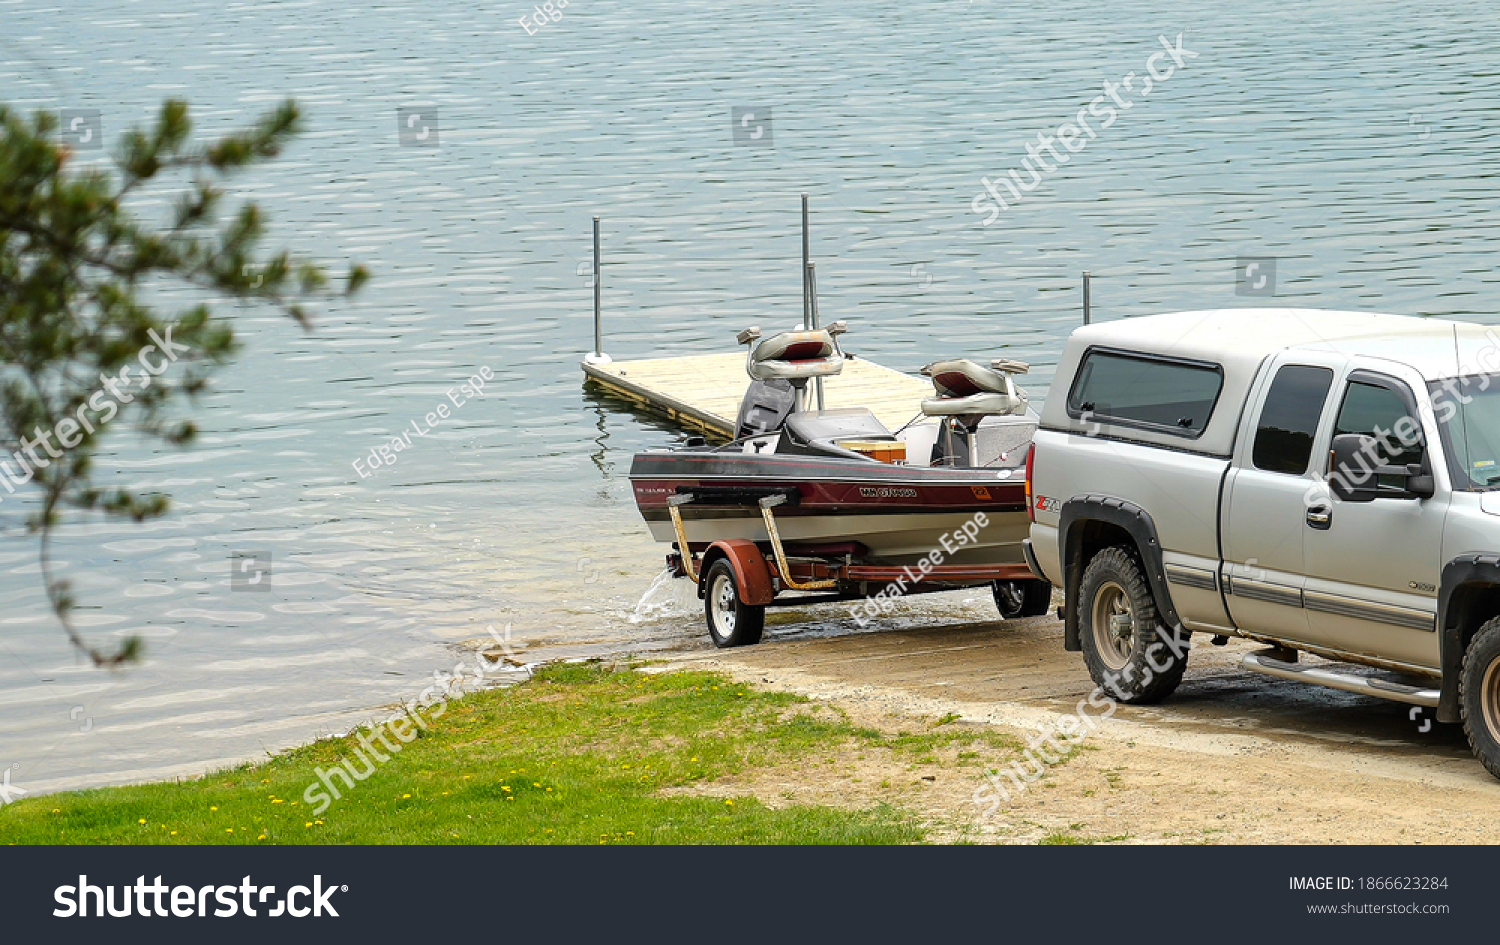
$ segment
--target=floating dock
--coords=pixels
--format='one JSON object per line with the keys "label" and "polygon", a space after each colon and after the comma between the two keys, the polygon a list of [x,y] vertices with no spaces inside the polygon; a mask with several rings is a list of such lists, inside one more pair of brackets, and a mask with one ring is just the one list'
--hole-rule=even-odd
{"label": "floating dock", "polygon": [[[611,395],[718,440],[731,440],[743,393],[751,383],[745,369],[745,353],[737,352],[602,363],[583,363],[586,379]],[[841,373],[824,379],[824,408],[867,407],[888,429],[896,430],[920,414],[920,402],[934,393],[930,381],[909,375],[848,354]]]}

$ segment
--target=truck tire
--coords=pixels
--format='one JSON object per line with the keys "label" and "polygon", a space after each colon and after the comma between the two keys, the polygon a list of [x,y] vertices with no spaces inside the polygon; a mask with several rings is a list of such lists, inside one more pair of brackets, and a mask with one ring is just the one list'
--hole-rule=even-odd
{"label": "truck tire", "polygon": [[1482,625],[1464,653],[1460,679],[1460,704],[1463,723],[1472,751],[1493,777],[1500,778],[1500,616]]}
{"label": "truck tire", "polygon": [[1106,695],[1126,704],[1149,704],[1166,698],[1180,683],[1187,663],[1187,634],[1177,637],[1161,625],[1149,584],[1131,548],[1116,546],[1099,551],[1090,561],[1081,578],[1078,600],[1081,648],[1091,677]]}
{"label": "truck tire", "polygon": [[1052,586],[1049,582],[1038,580],[997,580],[992,582],[992,594],[1001,617],[1006,620],[1044,615],[1050,607]]}
{"label": "truck tire", "polygon": [[723,648],[757,644],[762,637],[765,611],[764,605],[750,605],[743,603],[733,567],[725,557],[715,561],[703,578],[705,589],[704,597],[706,618],[711,637],[716,646]]}

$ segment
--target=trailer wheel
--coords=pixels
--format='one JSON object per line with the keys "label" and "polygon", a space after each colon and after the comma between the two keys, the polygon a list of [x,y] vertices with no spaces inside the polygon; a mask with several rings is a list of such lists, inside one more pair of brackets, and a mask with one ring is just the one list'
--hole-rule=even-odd
{"label": "trailer wheel", "polygon": [[992,594],[1001,617],[1007,620],[1045,615],[1050,607],[1052,586],[1048,582],[1039,580],[997,580],[992,582]]}
{"label": "trailer wheel", "polygon": [[759,643],[763,632],[765,609],[764,605],[750,605],[743,603],[733,567],[726,558],[715,561],[703,578],[706,588],[704,597],[706,618],[711,637],[716,646],[723,648]]}
{"label": "trailer wheel", "polygon": [[1078,602],[1082,650],[1092,679],[1107,695],[1125,704],[1145,704],[1159,701],[1169,695],[1180,682],[1187,663],[1186,633],[1179,638],[1162,626],[1146,577],[1132,552],[1122,545],[1101,550],[1090,561],[1080,581]]}
{"label": "trailer wheel", "polygon": [[1495,618],[1482,625],[1464,654],[1460,680],[1460,704],[1464,726],[1472,751],[1492,776],[1500,778],[1500,618]]}

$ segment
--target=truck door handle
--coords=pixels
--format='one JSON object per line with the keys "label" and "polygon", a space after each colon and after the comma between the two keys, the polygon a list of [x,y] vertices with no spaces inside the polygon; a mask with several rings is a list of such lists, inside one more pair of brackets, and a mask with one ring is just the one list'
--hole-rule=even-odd
{"label": "truck door handle", "polygon": [[1310,507],[1306,513],[1306,522],[1312,528],[1320,530],[1328,530],[1331,525],[1331,507],[1321,505]]}

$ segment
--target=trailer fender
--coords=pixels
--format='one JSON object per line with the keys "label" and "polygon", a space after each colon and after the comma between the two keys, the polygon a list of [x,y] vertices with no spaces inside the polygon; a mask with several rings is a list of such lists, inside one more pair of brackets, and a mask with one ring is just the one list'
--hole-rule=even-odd
{"label": "trailer fender", "polygon": [[[727,539],[714,542],[705,552],[700,563],[700,574],[705,574],[715,561],[724,557],[730,562],[740,593],[741,602],[748,605],[764,605],[770,603],[775,597],[769,569],[764,555],[753,541],[745,539]],[[700,598],[707,592],[700,580],[697,592]]]}

